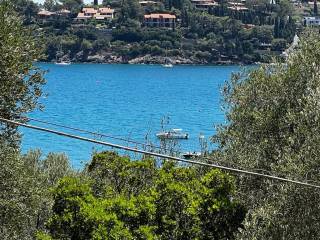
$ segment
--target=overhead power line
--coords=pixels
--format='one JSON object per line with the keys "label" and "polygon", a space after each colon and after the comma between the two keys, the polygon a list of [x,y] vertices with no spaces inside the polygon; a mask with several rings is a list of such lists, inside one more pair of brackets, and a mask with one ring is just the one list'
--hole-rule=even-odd
{"label": "overhead power line", "polygon": [[[157,149],[165,151],[170,150],[163,147],[150,144],[143,143],[136,141],[128,139],[121,137],[115,136],[108,134],[100,133],[87,130],[73,127],[68,126],[56,123],[54,123],[47,121],[37,119],[29,117],[25,118],[27,120],[33,121],[45,124],[59,127],[76,131],[88,134],[95,136],[98,136],[126,142],[131,143],[145,147],[148,147]],[[181,152],[175,151],[173,152],[178,153],[180,153]]]}
{"label": "overhead power line", "polygon": [[163,154],[151,152],[134,148],[111,143],[97,140],[83,137],[49,129],[27,124],[6,119],[0,117],[0,121],[8,124],[12,124],[17,126],[21,126],[32,129],[36,130],[50,133],[71,138],[102,145],[115,148],[143,154],[161,158],[197,165],[207,167],[215,168],[235,173],[240,174],[248,175],[265,178],[273,180],[295,184],[303,186],[311,187],[320,189],[320,186],[304,182],[294,180],[275,176],[245,170],[222,166],[216,164],[212,164],[191,160],[184,159]]}

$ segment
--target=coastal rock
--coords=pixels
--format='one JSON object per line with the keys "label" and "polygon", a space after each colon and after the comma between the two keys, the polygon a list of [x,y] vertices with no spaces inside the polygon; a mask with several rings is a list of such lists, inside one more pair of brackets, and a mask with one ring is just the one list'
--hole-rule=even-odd
{"label": "coastal rock", "polygon": [[193,62],[192,60],[180,57],[170,57],[156,56],[146,55],[144,56],[139,57],[129,60],[128,63],[131,64],[164,64],[170,62],[168,63],[175,64],[193,64]]}
{"label": "coastal rock", "polygon": [[236,63],[240,63],[236,61],[224,60],[209,62],[204,59],[200,59],[193,56],[190,57],[174,56],[167,57],[163,56],[154,56],[149,54],[131,59],[125,57],[112,54],[112,52],[104,51],[99,52],[93,55],[86,55],[83,51],[79,51],[72,60],[72,62],[85,62],[96,63],[119,64],[161,64],[170,63],[176,65],[191,65],[196,64],[201,65],[210,64],[227,65]]}
{"label": "coastal rock", "polygon": [[71,61],[75,62],[79,62],[83,61],[84,56],[83,51],[79,51],[75,56],[73,60]]}
{"label": "coastal rock", "polygon": [[88,56],[87,60],[88,62],[99,63],[104,63],[105,61],[105,56],[97,54],[98,55]]}
{"label": "coastal rock", "polygon": [[124,63],[126,63],[122,58],[121,56],[111,55],[109,55],[105,57],[105,63],[111,63],[109,64],[115,63],[119,64]]}

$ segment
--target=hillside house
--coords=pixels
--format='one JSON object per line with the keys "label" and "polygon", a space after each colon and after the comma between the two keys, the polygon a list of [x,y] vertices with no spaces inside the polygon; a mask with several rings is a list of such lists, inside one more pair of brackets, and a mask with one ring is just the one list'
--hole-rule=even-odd
{"label": "hillside house", "polygon": [[105,19],[113,19],[114,17],[114,11],[115,13],[114,9],[108,8],[99,8],[98,13],[101,19],[103,17]]}
{"label": "hillside house", "polygon": [[54,12],[49,11],[45,10],[40,10],[37,14],[38,19],[42,20],[43,21],[49,21],[54,19],[56,15],[56,13]]}
{"label": "hillside house", "polygon": [[98,10],[94,8],[83,8],[82,11],[84,13],[84,17],[85,16],[93,17],[97,12],[98,14]]}
{"label": "hillside house", "polygon": [[70,11],[65,9],[62,9],[55,12],[48,11],[46,10],[42,10],[37,13],[37,17],[38,21],[44,23],[50,21],[54,21],[58,19],[65,18],[63,19],[69,18],[71,17],[71,13]]}
{"label": "hillside house", "polygon": [[145,15],[144,16],[144,22],[145,26],[152,27],[164,27],[173,28],[175,25],[176,20],[176,16],[171,14],[165,13],[151,13],[153,14]]}
{"label": "hillside house", "polygon": [[93,19],[100,20],[113,19],[114,17],[114,9],[108,8],[97,8],[99,9],[91,8],[83,8],[81,12],[77,14],[76,20],[84,20]]}

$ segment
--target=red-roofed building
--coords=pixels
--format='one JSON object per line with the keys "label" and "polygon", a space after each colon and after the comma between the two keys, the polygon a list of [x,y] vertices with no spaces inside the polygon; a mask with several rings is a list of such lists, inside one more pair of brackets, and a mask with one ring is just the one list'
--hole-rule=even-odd
{"label": "red-roofed building", "polygon": [[46,10],[42,10],[38,12],[37,15],[39,22],[45,23],[44,22],[55,20],[54,19],[56,18],[56,14],[55,12],[51,12]]}
{"label": "red-roofed building", "polygon": [[114,9],[108,8],[97,8],[99,9],[91,8],[83,8],[76,18],[76,20],[81,20],[94,19],[98,20],[113,19],[114,17]]}
{"label": "red-roofed building", "polygon": [[144,23],[146,26],[153,27],[171,27],[173,28],[175,26],[176,16],[171,14],[165,13],[151,13],[153,14],[145,15],[144,16]]}
{"label": "red-roofed building", "polygon": [[110,8],[99,8],[98,13],[100,14],[100,18],[101,17],[112,19],[114,18],[114,14],[115,10]]}
{"label": "red-roofed building", "polygon": [[82,10],[82,14],[83,12],[85,16],[90,16],[92,17],[99,11],[94,8],[83,8]]}
{"label": "red-roofed building", "polygon": [[40,17],[45,18],[51,17],[57,14],[55,12],[51,12],[46,10],[42,10],[40,11],[36,14]]}

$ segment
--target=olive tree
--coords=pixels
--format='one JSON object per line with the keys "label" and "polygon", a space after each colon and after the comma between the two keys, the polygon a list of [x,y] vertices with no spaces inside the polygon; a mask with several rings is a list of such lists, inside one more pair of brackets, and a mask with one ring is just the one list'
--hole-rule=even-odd
{"label": "olive tree", "polygon": [[[41,49],[34,40],[31,30],[24,28],[21,20],[13,9],[13,6],[9,0],[0,0],[0,86],[0,117],[13,120],[20,120],[29,112],[39,107],[38,100],[42,94],[41,87],[45,82],[42,71],[34,65],[34,61],[41,56]],[[15,146],[19,141],[19,137],[16,126],[0,123],[0,140]]]}
{"label": "olive tree", "polygon": [[37,231],[44,229],[45,224],[51,215],[51,210],[53,203],[53,199],[50,190],[63,176],[76,176],[75,172],[70,167],[68,158],[65,155],[49,153],[44,159],[40,151],[32,151],[22,156],[17,149],[0,144],[0,232],[1,240],[7,240],[34,239]]}
{"label": "olive tree", "polygon": [[[264,65],[250,72],[235,74],[224,89],[226,115],[228,124],[220,127],[214,139],[219,148],[215,156],[223,164],[302,181],[308,181],[320,184],[320,147],[320,48],[319,33],[307,32],[301,38],[298,47],[288,58],[285,64],[278,63],[270,65]],[[238,194],[249,209],[245,224],[245,229],[238,239],[320,239],[320,216],[319,189],[315,189],[277,182],[255,177],[240,177],[238,183]]]}

